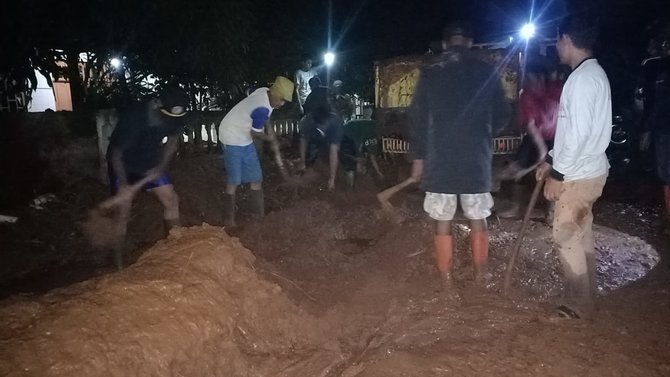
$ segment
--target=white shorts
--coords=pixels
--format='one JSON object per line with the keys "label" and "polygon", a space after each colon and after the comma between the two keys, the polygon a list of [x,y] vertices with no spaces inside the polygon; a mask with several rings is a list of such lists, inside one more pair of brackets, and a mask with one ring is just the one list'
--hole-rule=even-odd
{"label": "white shorts", "polygon": [[456,212],[459,199],[465,217],[471,220],[478,220],[485,219],[491,215],[491,209],[493,206],[493,199],[490,193],[466,194],[451,194],[433,193],[427,192],[424,201],[424,209],[429,215],[433,219],[440,221],[448,221],[453,220]]}

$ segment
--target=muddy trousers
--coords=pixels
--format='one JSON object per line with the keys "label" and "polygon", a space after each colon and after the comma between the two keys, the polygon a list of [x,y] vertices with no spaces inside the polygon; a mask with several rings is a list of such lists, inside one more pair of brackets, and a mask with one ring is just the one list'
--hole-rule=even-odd
{"label": "muddy trousers", "polygon": [[663,214],[661,216],[660,222],[662,234],[670,235],[670,185],[667,184],[663,186],[664,206],[665,209]]}
{"label": "muddy trousers", "polygon": [[556,203],[553,224],[553,239],[558,252],[566,284],[564,294],[566,304],[587,314],[593,310],[594,297],[597,290],[595,249],[594,240],[592,229],[593,219],[592,207],[594,203],[601,195],[607,176],[604,175],[596,178],[564,182],[562,190]]}

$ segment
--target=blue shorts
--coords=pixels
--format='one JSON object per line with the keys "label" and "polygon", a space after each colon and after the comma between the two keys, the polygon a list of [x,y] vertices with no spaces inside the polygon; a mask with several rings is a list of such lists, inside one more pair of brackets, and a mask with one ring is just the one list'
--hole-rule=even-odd
{"label": "blue shorts", "polygon": [[[167,173],[163,173],[160,177],[155,180],[151,181],[143,186],[141,190],[146,191],[162,186],[172,184],[172,181],[170,177]],[[109,177],[111,194],[114,195],[117,193],[119,186],[119,181],[113,172],[111,168],[109,170]],[[132,184],[144,178],[144,175],[132,173],[127,173],[127,178],[128,184]]]}
{"label": "blue shorts", "polygon": [[258,183],[262,182],[262,171],[255,146],[253,143],[246,146],[240,146],[224,145],[224,165],[226,170],[227,180],[227,184],[232,185],[239,185],[243,183]]}
{"label": "blue shorts", "polygon": [[655,135],[655,144],[656,158],[657,172],[660,179],[665,185],[670,185],[670,134],[662,134],[658,133],[660,134]]}

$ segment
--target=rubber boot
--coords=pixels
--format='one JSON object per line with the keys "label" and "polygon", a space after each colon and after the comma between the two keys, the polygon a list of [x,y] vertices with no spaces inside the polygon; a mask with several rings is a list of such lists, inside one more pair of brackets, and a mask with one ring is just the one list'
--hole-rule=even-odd
{"label": "rubber boot", "polygon": [[586,258],[588,279],[589,279],[589,285],[590,289],[589,290],[592,297],[597,297],[598,292],[597,277],[597,262],[596,255],[595,251],[593,252],[588,252],[585,254]]}
{"label": "rubber boot", "polygon": [[224,193],[223,214],[223,222],[225,227],[231,227],[235,226],[235,194]]}
{"label": "rubber boot", "polygon": [[434,242],[436,262],[440,275],[442,291],[446,299],[459,299],[458,293],[456,291],[452,274],[452,270],[454,247],[453,235],[434,235]]}
{"label": "rubber boot", "polygon": [[346,181],[347,185],[350,190],[354,190],[355,186],[355,176],[356,172],[354,171],[347,171],[346,174]]}
{"label": "rubber boot", "polygon": [[264,217],[265,213],[264,206],[264,193],[262,189],[258,190],[250,190],[250,209],[252,214],[259,217]]}
{"label": "rubber boot", "polygon": [[127,253],[129,249],[129,245],[127,240],[125,236],[113,244],[111,248],[112,250],[112,254],[115,266],[116,266],[118,271],[120,271],[123,269],[124,261],[124,257],[126,253]]}
{"label": "rubber boot", "polygon": [[488,256],[489,240],[487,231],[471,231],[470,236],[471,246],[472,250],[473,268],[475,282],[476,284],[486,286],[490,279],[490,275],[488,271]]}
{"label": "rubber boot", "polygon": [[664,188],[664,193],[665,215],[665,220],[662,231],[665,235],[669,235],[670,237],[670,185],[665,185]]}
{"label": "rubber boot", "polygon": [[567,276],[566,281],[564,299],[565,304],[561,307],[567,307],[577,316],[569,315],[573,318],[590,319],[593,315],[595,309],[594,302],[594,297],[592,293],[592,289],[589,275],[588,273],[577,276]]}
{"label": "rubber boot", "polygon": [[113,249],[113,253],[114,263],[117,268],[118,271],[121,271],[123,267],[123,262],[125,251],[125,247],[122,245],[116,245],[111,249]]}
{"label": "rubber boot", "polygon": [[452,269],[452,264],[454,248],[454,241],[452,235],[434,235],[434,241],[436,260],[437,265],[438,269],[442,274],[446,273],[450,273]]}
{"label": "rubber boot", "polygon": [[174,219],[163,219],[164,237],[166,238],[169,236],[171,229],[181,226],[180,220],[181,219],[178,218]]}

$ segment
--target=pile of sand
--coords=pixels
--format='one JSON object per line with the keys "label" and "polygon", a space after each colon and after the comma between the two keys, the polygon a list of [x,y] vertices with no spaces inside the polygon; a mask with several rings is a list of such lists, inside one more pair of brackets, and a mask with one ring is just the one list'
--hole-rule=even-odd
{"label": "pile of sand", "polygon": [[279,286],[261,279],[253,269],[254,256],[235,238],[231,238],[220,228],[205,226],[174,230],[169,239],[158,243],[134,265],[119,273],[95,279],[58,290],[36,299],[15,298],[4,302],[0,308],[0,375],[69,376],[236,376],[297,375],[287,371],[301,364],[309,370],[322,370],[340,362],[343,358],[336,347],[329,343],[330,352],[323,349],[329,332],[317,319],[302,311],[290,302]]}

